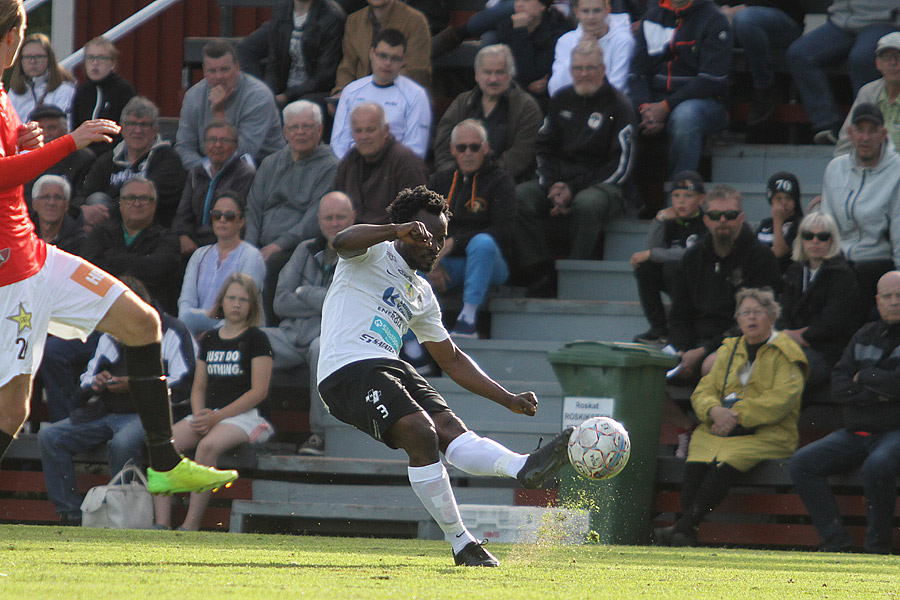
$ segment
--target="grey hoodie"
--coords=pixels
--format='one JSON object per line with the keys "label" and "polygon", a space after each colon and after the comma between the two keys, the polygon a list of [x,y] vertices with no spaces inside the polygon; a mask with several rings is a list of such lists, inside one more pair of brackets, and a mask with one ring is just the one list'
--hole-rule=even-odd
{"label": "grey hoodie", "polygon": [[330,191],[339,164],[329,145],[319,145],[310,155],[295,162],[292,158],[290,146],[286,146],[265,159],[258,170],[248,196],[246,230],[244,240],[260,248],[273,243],[283,250],[293,250],[301,241],[315,237],[319,234],[317,214],[319,200]]}
{"label": "grey hoodie", "polygon": [[863,167],[858,164],[855,150],[831,160],[825,170],[821,210],[829,214],[836,220],[842,238],[841,247],[847,259],[853,261],[892,259],[895,265],[900,265],[900,158],[889,139],[883,144],[881,159],[875,167]]}

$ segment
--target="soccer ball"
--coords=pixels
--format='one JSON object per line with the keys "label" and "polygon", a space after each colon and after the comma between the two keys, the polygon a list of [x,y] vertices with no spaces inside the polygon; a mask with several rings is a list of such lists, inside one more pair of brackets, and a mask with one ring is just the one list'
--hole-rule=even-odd
{"label": "soccer ball", "polygon": [[568,443],[568,457],[575,470],[583,477],[594,480],[603,480],[611,478],[621,472],[629,460],[631,445],[628,433],[622,424],[611,418],[602,416],[589,418],[574,429]]}

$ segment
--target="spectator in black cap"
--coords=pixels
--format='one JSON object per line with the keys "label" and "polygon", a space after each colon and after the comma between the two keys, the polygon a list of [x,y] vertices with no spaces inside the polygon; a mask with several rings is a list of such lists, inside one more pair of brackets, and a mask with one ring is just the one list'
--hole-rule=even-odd
{"label": "spectator in black cap", "polygon": [[760,223],[756,233],[758,241],[771,247],[774,254],[778,260],[781,273],[783,274],[791,262],[792,245],[796,237],[799,223],[804,218],[800,198],[800,187],[797,178],[793,173],[782,171],[771,175],[766,186],[766,198],[771,207],[771,216],[763,219]]}
{"label": "spectator in black cap", "polygon": [[693,171],[684,171],[674,175],[670,195],[672,207],[660,212],[652,222],[646,240],[646,249],[633,254],[630,261],[635,273],[642,308],[651,328],[634,338],[634,342],[665,345],[668,332],[665,312],[661,294],[671,292],[679,261],[684,252],[702,238],[706,232],[701,208],[705,198],[704,184],[699,174]]}
{"label": "spectator in black cap", "polygon": [[900,157],[887,142],[887,132],[881,110],[873,103],[861,103],[851,113],[851,124],[848,132],[852,146],[850,153],[832,159],[826,168],[823,187],[821,210],[831,215],[837,223],[842,240],[842,251],[856,273],[865,310],[869,310],[874,302],[877,281],[885,273],[900,265]]}
{"label": "spectator in black cap", "polygon": [[[24,191],[27,203],[31,206],[31,194],[33,185],[40,176],[49,174],[61,176],[70,183],[72,199],[79,197],[87,173],[96,157],[89,149],[83,148],[70,154],[60,161],[50,167],[33,180],[24,185]],[[63,110],[56,106],[48,104],[37,105],[28,117],[28,121],[36,121],[43,131],[43,136],[45,144],[65,135],[69,132],[67,116]],[[85,223],[91,225],[105,219],[107,215],[95,214],[97,208],[107,209],[100,207],[83,207],[78,203],[72,202],[69,208],[69,214],[75,219],[79,219],[83,214]]]}

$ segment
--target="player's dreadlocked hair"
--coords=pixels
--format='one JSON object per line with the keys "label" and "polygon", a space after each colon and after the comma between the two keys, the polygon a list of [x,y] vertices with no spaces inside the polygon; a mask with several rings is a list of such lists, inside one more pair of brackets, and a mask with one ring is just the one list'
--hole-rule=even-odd
{"label": "player's dreadlocked hair", "polygon": [[412,188],[402,189],[387,209],[392,223],[396,224],[409,222],[415,219],[415,215],[421,210],[437,215],[444,214],[449,221],[452,214],[444,197],[422,185]]}

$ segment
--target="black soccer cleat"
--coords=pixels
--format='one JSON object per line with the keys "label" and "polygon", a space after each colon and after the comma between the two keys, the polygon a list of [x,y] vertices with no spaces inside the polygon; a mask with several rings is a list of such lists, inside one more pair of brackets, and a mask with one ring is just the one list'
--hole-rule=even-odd
{"label": "black soccer cleat", "polygon": [[555,436],[545,445],[537,449],[528,456],[524,465],[516,477],[523,487],[530,489],[537,488],[546,480],[569,462],[567,449],[568,441],[575,427],[569,427]]}
{"label": "black soccer cleat", "polygon": [[499,567],[499,560],[489,552],[482,545],[487,543],[487,539],[481,542],[474,541],[469,543],[461,550],[457,553],[453,553],[455,564],[459,566]]}

